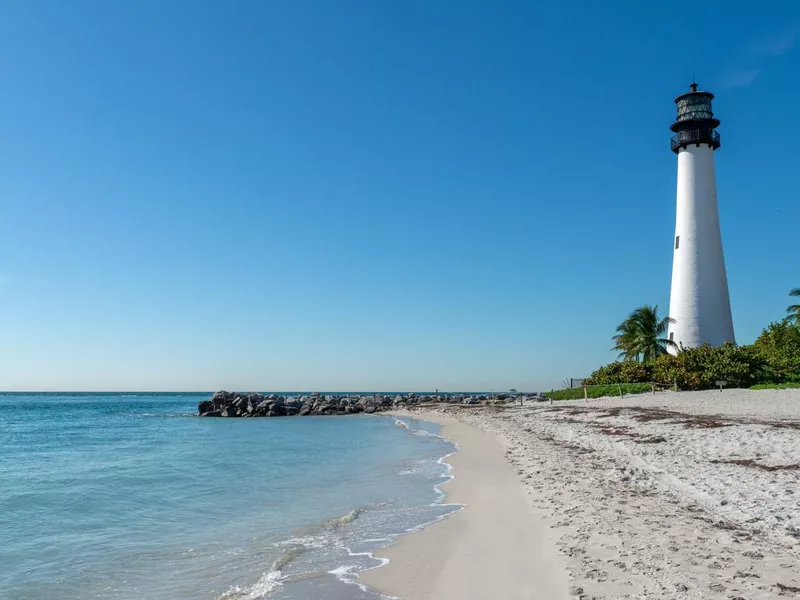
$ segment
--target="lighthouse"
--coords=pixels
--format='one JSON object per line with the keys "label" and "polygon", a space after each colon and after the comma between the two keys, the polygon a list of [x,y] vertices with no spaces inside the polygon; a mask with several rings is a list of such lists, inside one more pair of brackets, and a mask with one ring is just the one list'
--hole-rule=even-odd
{"label": "lighthouse", "polygon": [[[715,130],[721,122],[714,117],[712,110],[713,93],[699,91],[697,83],[691,83],[690,91],[675,98],[677,118],[670,128],[675,134],[671,139],[671,150],[677,154],[677,187],[676,220],[669,315],[674,321],[669,325],[668,336],[677,346],[694,347],[707,343],[714,346],[735,340],[720,229],[715,176],[714,153],[721,146],[719,133]],[[672,347],[669,352],[675,353],[678,348]]]}

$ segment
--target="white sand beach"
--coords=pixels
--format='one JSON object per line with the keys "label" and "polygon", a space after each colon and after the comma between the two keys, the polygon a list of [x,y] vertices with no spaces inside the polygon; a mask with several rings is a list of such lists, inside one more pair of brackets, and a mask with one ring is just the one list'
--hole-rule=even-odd
{"label": "white sand beach", "polygon": [[403,537],[395,545],[378,554],[391,560],[388,566],[362,573],[361,581],[382,592],[408,600],[483,600],[495,598],[506,600],[559,600],[569,598],[566,558],[558,553],[554,533],[529,501],[516,473],[505,459],[504,449],[495,435],[451,417],[428,413],[423,418],[443,424],[443,435],[459,446],[459,451],[446,460],[452,465],[455,478],[444,485],[448,502],[466,504],[465,509],[415,534]]}
{"label": "white sand beach", "polygon": [[459,443],[460,451],[451,458],[456,479],[445,486],[449,500],[466,504],[466,510],[400,541],[384,553],[392,560],[388,566],[363,574],[364,581],[382,591],[405,599],[561,598],[565,595],[588,599],[634,598],[759,600],[770,598],[800,598],[800,390],[728,390],[678,393],[500,407],[438,406],[414,409],[415,416],[444,423],[444,435]]}

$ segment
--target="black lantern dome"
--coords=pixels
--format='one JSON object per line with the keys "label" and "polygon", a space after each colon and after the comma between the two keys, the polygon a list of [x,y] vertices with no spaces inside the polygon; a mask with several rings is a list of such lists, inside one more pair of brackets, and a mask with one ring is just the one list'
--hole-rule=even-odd
{"label": "black lantern dome", "polygon": [[708,144],[715,150],[720,147],[720,135],[714,130],[721,122],[713,116],[712,101],[714,97],[712,93],[698,90],[698,84],[693,82],[690,87],[691,91],[674,98],[677,106],[677,119],[669,128],[678,135],[671,137],[671,148],[676,153],[687,146],[693,144],[697,145]]}

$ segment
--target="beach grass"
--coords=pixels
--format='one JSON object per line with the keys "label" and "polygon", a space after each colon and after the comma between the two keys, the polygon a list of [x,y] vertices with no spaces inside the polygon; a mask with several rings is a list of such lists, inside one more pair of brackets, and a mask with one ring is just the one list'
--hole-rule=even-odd
{"label": "beach grass", "polygon": [[759,384],[755,385],[750,388],[752,390],[781,389],[800,389],[800,380],[795,382],[777,383],[771,383]]}
{"label": "beach grass", "polygon": [[[652,387],[650,383],[628,383],[626,384],[615,384],[588,386],[586,394],[589,398],[597,398],[609,396],[615,396],[635,394],[639,394],[652,391]],[[569,400],[582,399],[585,397],[584,390],[582,387],[579,388],[556,390],[549,392],[544,392],[544,396],[553,400]]]}

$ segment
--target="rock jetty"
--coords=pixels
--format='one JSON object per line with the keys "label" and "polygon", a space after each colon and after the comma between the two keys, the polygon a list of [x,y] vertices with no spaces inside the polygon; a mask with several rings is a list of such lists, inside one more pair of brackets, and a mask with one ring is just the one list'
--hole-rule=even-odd
{"label": "rock jetty", "polygon": [[206,417],[271,417],[288,416],[368,414],[425,403],[480,404],[491,402],[513,402],[519,400],[520,396],[497,395],[493,396],[479,395],[418,395],[414,393],[406,395],[323,395],[317,394],[297,396],[286,396],[274,394],[240,393],[217,391],[210,400],[201,401],[198,405],[198,415]]}

